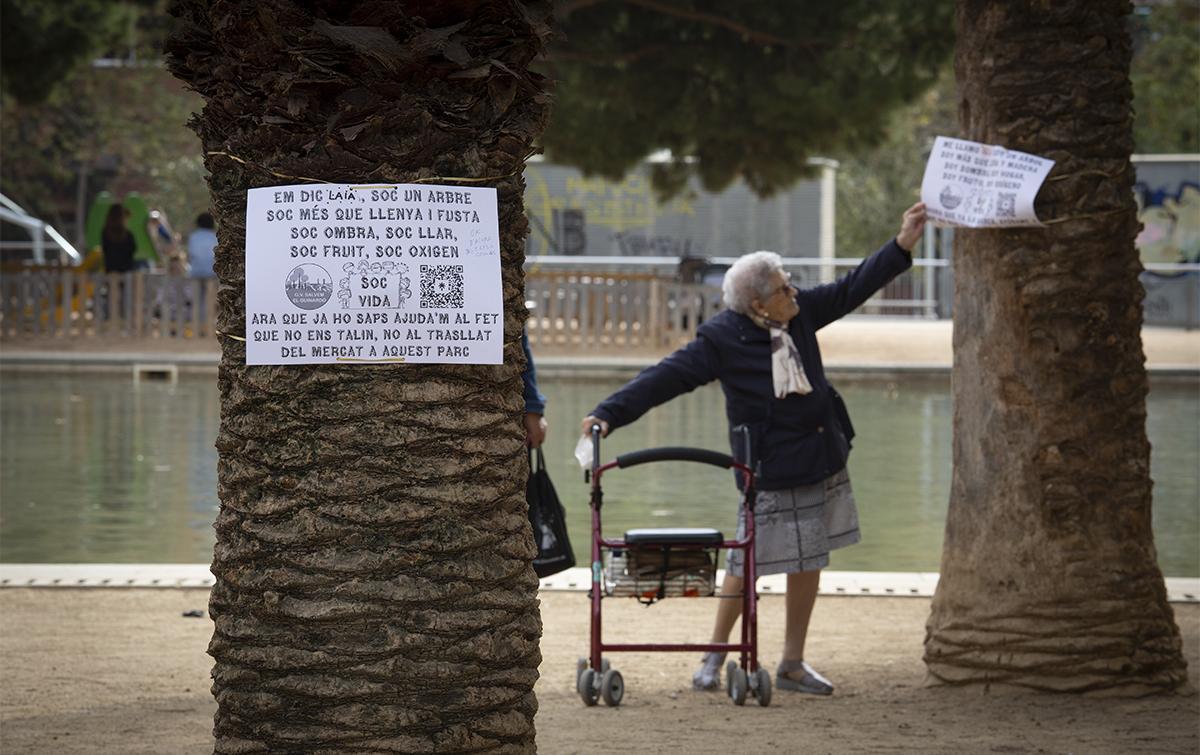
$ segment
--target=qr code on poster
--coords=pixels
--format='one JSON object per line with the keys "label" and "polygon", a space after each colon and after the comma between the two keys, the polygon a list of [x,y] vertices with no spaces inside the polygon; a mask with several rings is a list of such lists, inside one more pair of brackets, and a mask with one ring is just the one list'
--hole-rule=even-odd
{"label": "qr code on poster", "polygon": [[1016,216],[1016,210],[1015,206],[1016,200],[1016,193],[1006,193],[1002,192],[998,194],[996,215],[999,217],[1005,217],[1012,218]]}
{"label": "qr code on poster", "polygon": [[464,307],[464,286],[463,275],[464,267],[460,265],[420,265],[420,307],[430,309],[458,309]]}

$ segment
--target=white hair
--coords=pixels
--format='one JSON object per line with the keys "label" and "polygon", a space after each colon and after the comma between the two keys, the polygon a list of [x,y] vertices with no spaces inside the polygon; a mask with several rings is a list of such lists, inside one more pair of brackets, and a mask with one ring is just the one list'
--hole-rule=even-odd
{"label": "white hair", "polygon": [[776,285],[775,274],[783,270],[782,259],[779,254],[768,251],[757,251],[742,256],[726,271],[722,285],[724,303],[729,309],[742,314],[749,314],[754,299],[765,302],[771,295]]}

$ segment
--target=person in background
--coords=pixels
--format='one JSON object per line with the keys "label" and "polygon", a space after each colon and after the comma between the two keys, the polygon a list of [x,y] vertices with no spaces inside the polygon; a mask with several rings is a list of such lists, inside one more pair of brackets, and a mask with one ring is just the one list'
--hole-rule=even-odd
{"label": "person in background", "polygon": [[546,398],[540,391],[537,384],[536,370],[529,344],[527,333],[523,331],[522,336],[522,346],[526,360],[526,366],[522,373],[524,388],[525,411],[523,421],[526,437],[526,443],[527,447],[536,449],[543,444],[548,430],[548,424],[544,416],[546,402]]}
{"label": "person in background", "polygon": [[209,212],[203,212],[198,215],[195,221],[196,229],[190,233],[187,239],[187,254],[190,267],[190,276],[194,278],[211,278],[216,276],[213,269],[214,263],[215,247],[217,243],[217,239],[213,217]]}
{"label": "person in background", "polygon": [[165,213],[160,210],[152,210],[149,214],[149,218],[147,222],[147,233],[154,247],[155,255],[160,263],[167,265],[178,252],[178,242]]}
{"label": "person in background", "polygon": [[136,242],[127,225],[129,213],[122,205],[113,204],[108,211],[101,236],[101,247],[105,271],[111,273],[122,273],[131,272],[134,268],[134,255],[136,248]]}
{"label": "person in background", "polygon": [[[844,403],[825,377],[816,331],[850,313],[912,264],[911,250],[920,238],[926,219],[925,205],[918,203],[904,213],[898,235],[837,282],[802,290],[792,285],[778,253],[756,252],[741,257],[727,272],[722,285],[726,309],[699,326],[695,340],[642,373],[603,401],[581,423],[585,436],[598,424],[602,434],[631,423],[653,407],[717,379],[724,390],[733,457],[751,467],[756,477],[755,552],[758,576],[787,573],[785,638],[775,683],[778,688],[822,695],[833,694],[833,685],[806,662],[804,649],[821,570],[829,564],[829,551],[859,542],[857,511],[846,468],[853,432]],[[711,642],[725,644],[741,610],[742,600],[720,600]],[[744,584],[743,551],[731,550],[721,594],[730,597],[756,587]],[[707,653],[692,680],[697,689],[719,688],[724,654]],[[739,521],[737,539],[744,538],[745,521]]]}

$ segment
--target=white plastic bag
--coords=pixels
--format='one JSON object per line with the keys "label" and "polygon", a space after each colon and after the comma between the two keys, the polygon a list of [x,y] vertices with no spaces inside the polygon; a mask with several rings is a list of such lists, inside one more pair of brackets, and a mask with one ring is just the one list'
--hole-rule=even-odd
{"label": "white plastic bag", "polygon": [[580,437],[574,451],[574,455],[581,468],[586,470],[590,469],[593,461],[594,451],[593,443],[591,437],[586,434]]}

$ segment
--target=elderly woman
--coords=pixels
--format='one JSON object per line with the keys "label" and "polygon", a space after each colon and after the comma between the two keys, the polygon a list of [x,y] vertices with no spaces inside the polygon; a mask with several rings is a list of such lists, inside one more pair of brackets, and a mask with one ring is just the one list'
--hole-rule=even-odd
{"label": "elderly woman", "polygon": [[[805,662],[804,647],[821,571],[829,562],[829,551],[859,542],[858,518],[846,467],[853,431],[843,401],[826,379],[816,336],[817,330],[849,313],[912,264],[911,251],[925,227],[925,205],[918,203],[904,212],[899,234],[847,275],[833,283],[799,291],[790,282],[779,255],[761,251],[743,256],[727,271],[722,289],[727,309],[700,326],[695,340],[646,370],[601,403],[582,421],[585,435],[598,423],[604,435],[639,418],[649,409],[716,379],[722,383],[734,457],[747,463],[756,473],[756,556],[759,575],[787,573],[785,641],[775,679],[777,688],[829,695],[834,686]],[[726,643],[741,608],[741,600],[720,600],[712,642]],[[697,689],[718,688],[724,656],[709,652],[692,680]],[[737,595],[743,591],[742,551],[730,551],[722,595]],[[739,539],[744,531],[744,520],[738,526]]]}

